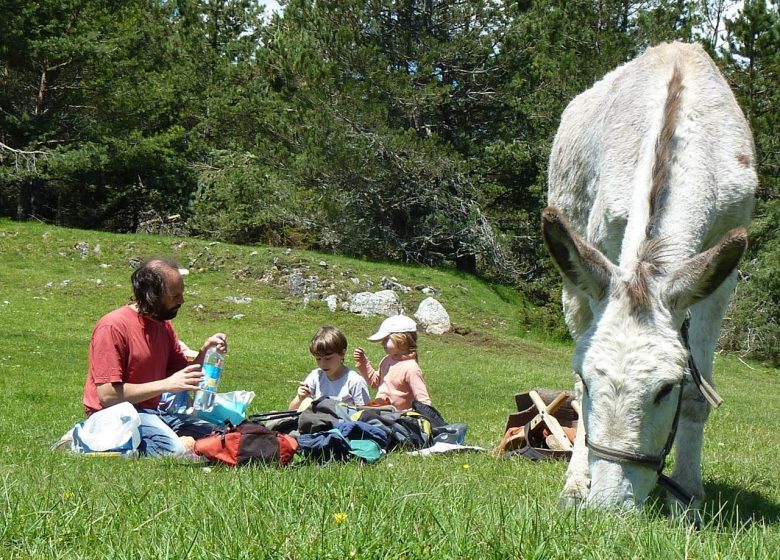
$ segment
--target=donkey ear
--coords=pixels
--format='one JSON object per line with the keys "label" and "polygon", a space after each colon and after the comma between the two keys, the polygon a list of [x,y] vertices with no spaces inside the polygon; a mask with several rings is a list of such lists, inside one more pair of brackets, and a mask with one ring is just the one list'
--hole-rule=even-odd
{"label": "donkey ear", "polygon": [[670,273],[666,278],[665,299],[673,310],[681,311],[702,300],[714,292],[736,267],[747,246],[747,233],[745,228],[736,228],[726,233],[719,243],[711,248],[689,259]]}
{"label": "donkey ear", "polygon": [[545,244],[555,263],[563,276],[588,296],[593,299],[597,300],[602,298],[609,287],[611,278],[615,272],[616,267],[598,250],[580,238],[573,230],[569,224],[563,212],[557,208],[550,206],[545,209],[542,214],[542,231]]}

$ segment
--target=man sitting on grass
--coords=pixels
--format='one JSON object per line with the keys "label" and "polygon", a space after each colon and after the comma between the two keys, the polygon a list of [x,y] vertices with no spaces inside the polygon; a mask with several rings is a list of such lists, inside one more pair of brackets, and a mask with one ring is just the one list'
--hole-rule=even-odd
{"label": "man sitting on grass", "polygon": [[132,273],[133,302],[103,316],[94,327],[89,350],[89,369],[84,389],[83,402],[88,416],[97,411],[115,404],[127,401],[135,405],[141,419],[139,452],[148,456],[181,455],[194,443],[191,438],[198,439],[211,433],[212,425],[185,415],[162,412],[157,409],[162,393],[197,390],[203,378],[201,367],[206,351],[213,346],[223,352],[227,350],[226,336],[221,333],[214,334],[205,341],[193,362],[189,362],[181,347],[171,322],[184,302],[184,283],[178,268],[173,262],[162,259],[150,259]]}

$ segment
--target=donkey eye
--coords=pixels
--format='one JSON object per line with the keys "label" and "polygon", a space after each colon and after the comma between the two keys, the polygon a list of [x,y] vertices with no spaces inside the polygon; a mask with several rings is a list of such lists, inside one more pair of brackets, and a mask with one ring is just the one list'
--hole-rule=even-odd
{"label": "donkey eye", "polygon": [[673,387],[672,384],[667,384],[659,391],[654,400],[655,403],[657,404],[667,396],[669,395]]}

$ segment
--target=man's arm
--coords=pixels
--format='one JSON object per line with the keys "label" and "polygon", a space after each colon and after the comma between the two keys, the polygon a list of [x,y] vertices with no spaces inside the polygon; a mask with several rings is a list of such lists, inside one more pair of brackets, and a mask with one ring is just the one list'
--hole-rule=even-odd
{"label": "man's arm", "polygon": [[200,364],[192,364],[166,378],[145,383],[105,383],[97,385],[97,395],[102,406],[106,407],[126,401],[134,404],[148,400],[167,392],[193,391],[199,389],[199,383],[204,379]]}

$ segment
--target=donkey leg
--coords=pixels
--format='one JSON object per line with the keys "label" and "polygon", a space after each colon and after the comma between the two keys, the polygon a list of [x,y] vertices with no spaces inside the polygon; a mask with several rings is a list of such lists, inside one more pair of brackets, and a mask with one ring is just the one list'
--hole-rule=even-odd
{"label": "donkey leg", "polygon": [[[685,388],[683,404],[676,439],[676,459],[672,478],[690,493],[694,498],[693,507],[699,507],[704,498],[704,492],[701,474],[701,456],[704,424],[709,416],[709,404],[694,385],[689,383]],[[692,356],[703,378],[712,383],[713,359],[723,317],[736,284],[737,275],[735,270],[711,296],[691,308],[691,320],[689,328],[689,338]]]}
{"label": "donkey leg", "polygon": [[[566,481],[560,496],[560,503],[566,507],[572,507],[585,500],[588,496],[590,481],[588,465],[588,452],[585,442],[585,425],[581,416],[577,426],[577,433],[570,463],[567,470]],[[577,402],[581,404],[582,382],[578,379],[575,385],[575,393]]]}
{"label": "donkey leg", "polygon": [[[588,464],[588,452],[585,442],[585,425],[584,418],[580,417],[578,423],[577,434],[573,448],[571,460],[567,470],[566,481],[560,497],[561,504],[565,506],[573,506],[587,498],[589,490],[590,480]],[[586,298],[582,297],[571,283],[564,279],[562,294],[562,301],[565,320],[572,337],[576,341],[586,330],[592,318],[592,314]],[[583,388],[581,378],[575,377],[575,398],[581,405]]]}
{"label": "donkey leg", "polygon": [[[675,466],[671,477],[693,496],[694,500],[690,507],[699,508],[704,497],[704,492],[701,475],[701,455],[704,425],[709,413],[709,405],[695,386],[689,385],[685,387],[684,398],[675,440],[676,444]],[[669,497],[670,504],[676,504],[675,500]],[[685,506],[689,504],[679,504]]]}

